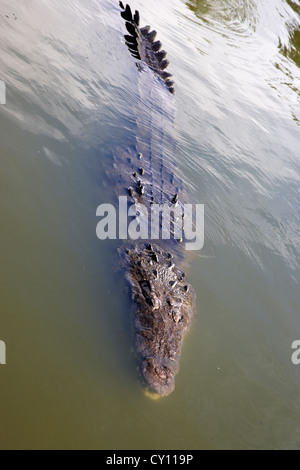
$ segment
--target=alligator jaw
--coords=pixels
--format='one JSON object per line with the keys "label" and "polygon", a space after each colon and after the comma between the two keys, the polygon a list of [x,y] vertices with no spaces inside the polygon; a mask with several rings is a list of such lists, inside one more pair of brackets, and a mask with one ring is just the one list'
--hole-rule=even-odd
{"label": "alligator jaw", "polygon": [[139,367],[143,380],[150,392],[160,396],[168,395],[175,389],[175,376],[179,369],[179,360],[183,336],[188,329],[194,308],[194,292],[184,278],[184,273],[177,268],[173,262],[171,254],[153,244],[145,247],[138,246],[127,251],[128,270],[126,276],[131,288],[134,321],[135,327],[135,348],[138,355]]}

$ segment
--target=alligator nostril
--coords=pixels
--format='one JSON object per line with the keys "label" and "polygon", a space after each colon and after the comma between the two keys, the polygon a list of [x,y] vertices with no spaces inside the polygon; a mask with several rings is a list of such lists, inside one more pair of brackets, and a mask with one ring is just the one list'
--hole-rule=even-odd
{"label": "alligator nostril", "polygon": [[167,378],[167,374],[165,370],[159,367],[156,367],[155,371],[160,378],[160,379],[165,380]]}
{"label": "alligator nostril", "polygon": [[177,323],[181,320],[182,316],[181,318],[181,315],[179,311],[172,311],[172,317],[174,322]]}

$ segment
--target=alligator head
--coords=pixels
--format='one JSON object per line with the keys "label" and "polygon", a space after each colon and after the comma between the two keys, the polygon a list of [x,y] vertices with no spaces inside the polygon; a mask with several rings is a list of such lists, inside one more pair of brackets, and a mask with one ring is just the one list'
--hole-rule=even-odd
{"label": "alligator head", "polygon": [[131,287],[135,329],[135,348],[139,357],[139,364],[142,377],[151,392],[159,396],[169,395],[175,388],[175,376],[179,368],[179,359],[183,335],[188,328],[194,310],[194,294],[192,289],[185,279],[184,273],[175,267],[171,254],[156,246],[148,244],[145,248],[137,247],[127,250],[127,256],[129,267],[126,276]]}

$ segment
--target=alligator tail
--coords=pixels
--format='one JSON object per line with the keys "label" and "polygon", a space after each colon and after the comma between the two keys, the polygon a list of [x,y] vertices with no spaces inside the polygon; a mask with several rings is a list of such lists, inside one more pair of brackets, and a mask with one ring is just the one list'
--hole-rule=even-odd
{"label": "alligator tail", "polygon": [[139,13],[137,9],[133,15],[131,9],[128,3],[125,8],[124,5],[120,0],[121,15],[125,22],[126,28],[129,34],[124,35],[125,41],[126,44],[133,57],[144,62],[156,75],[160,77],[167,87],[170,93],[174,94],[174,83],[171,79],[172,75],[164,69],[168,68],[169,62],[166,58],[167,53],[163,50],[161,50],[162,45],[160,41],[155,41],[156,36],[157,34],[155,30],[150,31],[150,26],[146,26],[142,28],[139,27],[140,19]]}

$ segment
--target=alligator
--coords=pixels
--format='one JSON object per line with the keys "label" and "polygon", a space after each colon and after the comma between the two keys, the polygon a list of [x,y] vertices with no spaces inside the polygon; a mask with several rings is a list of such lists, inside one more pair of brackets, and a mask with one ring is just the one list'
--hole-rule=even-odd
{"label": "alligator", "polygon": [[[175,389],[175,376],[178,372],[182,341],[191,321],[195,306],[195,297],[193,289],[186,280],[184,272],[178,267],[184,258],[183,239],[177,239],[173,230],[169,239],[139,240],[124,243],[119,250],[121,261],[130,290],[133,314],[135,350],[137,354],[140,374],[148,392],[153,396],[167,396]],[[182,206],[188,199],[176,166],[174,156],[176,141],[174,134],[174,84],[171,74],[165,70],[169,64],[165,51],[161,49],[161,42],[155,40],[156,32],[148,26],[140,27],[140,16],[138,10],[133,13],[129,5],[124,6],[120,1],[121,12],[128,34],[124,35],[126,45],[132,55],[136,60],[139,90],[139,98],[135,105],[137,116],[137,129],[134,146],[121,150],[114,157],[113,167],[118,170],[118,184],[114,184],[116,192],[127,196],[131,204],[141,204],[150,209],[155,204],[165,204],[173,208]]]}

